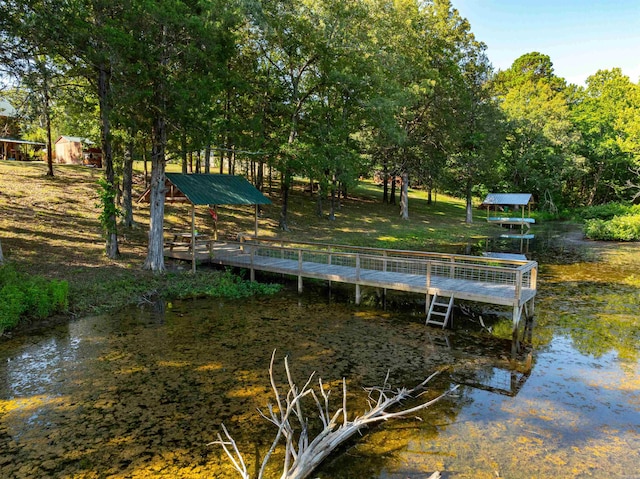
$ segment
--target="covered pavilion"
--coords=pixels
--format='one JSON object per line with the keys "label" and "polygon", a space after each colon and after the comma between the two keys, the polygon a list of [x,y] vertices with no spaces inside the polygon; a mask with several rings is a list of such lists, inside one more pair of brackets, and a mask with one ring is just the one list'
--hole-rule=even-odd
{"label": "covered pavilion", "polygon": [[[191,244],[190,248],[192,263],[192,270],[195,271],[196,259],[196,251],[195,206],[208,206],[215,222],[214,231],[214,240],[217,240],[217,206],[226,205],[255,205],[255,236],[258,237],[258,209],[260,205],[272,204],[270,200],[242,176],[219,174],[194,174],[166,173],[165,190],[165,201],[169,203],[185,203],[191,205],[191,232],[185,235]],[[149,201],[150,191],[149,188],[140,198],[139,202]]]}
{"label": "covered pavilion", "polygon": [[[530,225],[535,223],[535,219],[530,217],[532,198],[532,194],[528,193],[488,193],[481,206],[487,207],[487,222],[503,225],[518,225],[529,229]],[[521,209],[521,216],[513,216],[510,214],[505,214],[509,207],[516,211],[518,207]],[[525,206],[527,209],[527,214],[525,217]],[[493,209],[494,214],[491,213]]]}

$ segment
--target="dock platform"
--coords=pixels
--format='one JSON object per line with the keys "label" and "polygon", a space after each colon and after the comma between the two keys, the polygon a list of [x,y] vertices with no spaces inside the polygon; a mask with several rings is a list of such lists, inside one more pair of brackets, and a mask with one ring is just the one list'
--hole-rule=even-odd
{"label": "dock platform", "polygon": [[356,303],[360,303],[360,286],[367,286],[421,294],[425,295],[427,312],[433,296],[437,296],[512,307],[514,334],[523,315],[529,316],[533,315],[537,284],[537,263],[533,261],[400,250],[357,247],[322,243],[294,242],[265,238],[242,237],[239,241],[220,241],[196,242],[195,251],[183,245],[165,248],[165,256],[174,258],[249,269],[251,273],[251,280],[255,279],[255,270],[292,275],[298,278],[298,290],[302,290],[304,277],[352,284],[356,285]]}

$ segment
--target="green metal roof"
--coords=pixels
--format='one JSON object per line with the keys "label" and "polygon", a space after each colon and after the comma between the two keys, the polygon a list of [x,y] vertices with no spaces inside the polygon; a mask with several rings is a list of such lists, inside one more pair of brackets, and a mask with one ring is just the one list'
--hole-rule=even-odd
{"label": "green metal roof", "polygon": [[243,177],[239,176],[219,174],[189,174],[167,173],[165,178],[183,193],[192,204],[197,205],[242,205],[271,204],[271,201]]}

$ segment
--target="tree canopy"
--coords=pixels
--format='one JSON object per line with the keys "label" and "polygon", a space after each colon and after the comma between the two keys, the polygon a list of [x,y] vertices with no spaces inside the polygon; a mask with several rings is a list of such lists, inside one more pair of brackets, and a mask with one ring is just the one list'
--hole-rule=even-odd
{"label": "tree canopy", "polygon": [[[323,215],[323,199],[330,198],[328,219],[334,218],[336,201],[359,177],[376,174],[383,179],[385,202],[395,203],[395,178],[401,178],[401,215],[409,218],[408,185],[443,191],[467,198],[467,222],[472,220],[472,199],[489,190],[532,192],[541,207],[574,206],[634,198],[640,167],[640,87],[617,69],[593,73],[585,87],[569,85],[555,74],[551,57],[539,52],[524,53],[508,70],[494,72],[483,43],[476,39],[469,24],[447,0],[259,0],[71,0],[60,4],[52,1],[0,0],[1,70],[12,90],[6,94],[29,99],[30,109],[22,109],[25,134],[32,139],[46,140],[41,118],[47,118],[54,133],[88,136],[101,143],[106,158],[105,188],[116,191],[126,172],[125,158],[150,157],[152,198],[147,268],[162,271],[162,232],[164,168],[167,161],[178,161],[186,169],[210,171],[214,162],[230,173],[240,169],[262,190],[267,170],[281,181],[281,229],[288,229],[289,193],[293,178],[301,176],[318,185],[317,213]],[[104,222],[109,256],[117,255],[116,214],[114,207]]]}

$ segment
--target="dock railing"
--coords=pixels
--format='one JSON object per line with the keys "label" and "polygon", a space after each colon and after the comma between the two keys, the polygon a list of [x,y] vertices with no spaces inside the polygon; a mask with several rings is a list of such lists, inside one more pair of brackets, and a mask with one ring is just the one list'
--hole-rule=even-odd
{"label": "dock railing", "polygon": [[[329,267],[342,267],[350,268],[349,279],[359,283],[363,272],[399,273],[424,277],[426,288],[430,288],[433,280],[437,278],[444,278],[501,285],[515,286],[514,300],[518,301],[524,288],[536,290],[537,284],[537,263],[532,261],[451,254],[361,247],[309,242],[292,242],[279,239],[246,237],[239,237],[237,244],[243,253],[250,256],[252,268],[259,258],[269,258],[294,261],[298,263],[298,270],[295,274],[302,275],[305,264],[312,263]],[[216,255],[225,254],[220,251]]]}

